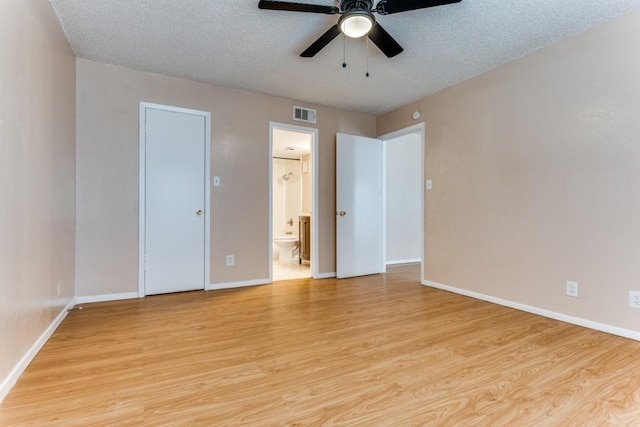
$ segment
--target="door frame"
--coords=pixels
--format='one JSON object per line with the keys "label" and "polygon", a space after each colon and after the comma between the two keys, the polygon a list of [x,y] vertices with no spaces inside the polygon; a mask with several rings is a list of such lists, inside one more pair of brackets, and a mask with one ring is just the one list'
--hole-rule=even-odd
{"label": "door frame", "polygon": [[139,106],[139,198],[138,202],[139,212],[139,222],[138,295],[142,299],[145,295],[145,244],[146,236],[145,232],[146,218],[145,200],[146,196],[146,122],[146,109],[154,109],[186,114],[190,114],[205,117],[205,148],[204,152],[205,186],[204,210],[205,215],[204,244],[204,290],[210,285],[210,258],[211,244],[210,240],[211,228],[210,206],[211,192],[210,188],[211,180],[210,172],[211,162],[211,113],[209,112],[140,101]]}
{"label": "door frame", "polygon": [[[421,138],[421,155],[422,159],[421,166],[421,194],[420,201],[421,217],[419,233],[421,237],[421,269],[421,282],[425,281],[425,273],[424,269],[426,252],[425,243],[426,243],[425,228],[425,206],[426,184],[426,150],[425,127],[425,121],[417,124],[377,137],[383,141],[383,154],[385,161],[385,174],[386,172],[386,145],[388,140],[411,134],[419,134]],[[386,212],[386,174],[383,186],[383,193],[385,196],[384,202]],[[384,261],[386,266],[386,228],[385,231],[385,237],[383,241],[384,247]]]}
{"label": "door frame", "polygon": [[310,218],[311,222],[311,237],[312,241],[311,254],[311,277],[315,279],[319,278],[319,245],[318,238],[319,234],[318,213],[318,184],[319,180],[318,157],[318,140],[319,132],[317,128],[313,128],[269,121],[269,169],[268,173],[269,185],[268,237],[269,283],[273,283],[273,130],[278,129],[300,132],[311,135],[312,187],[312,194]]}

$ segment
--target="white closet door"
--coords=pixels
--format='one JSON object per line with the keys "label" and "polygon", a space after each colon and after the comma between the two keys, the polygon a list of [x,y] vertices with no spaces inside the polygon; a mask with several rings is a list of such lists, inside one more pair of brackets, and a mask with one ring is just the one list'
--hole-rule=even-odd
{"label": "white closet door", "polygon": [[146,295],[201,289],[205,288],[205,208],[206,172],[205,159],[207,138],[205,116],[151,108],[145,108],[145,192],[144,208],[145,214],[144,229],[144,286]]}

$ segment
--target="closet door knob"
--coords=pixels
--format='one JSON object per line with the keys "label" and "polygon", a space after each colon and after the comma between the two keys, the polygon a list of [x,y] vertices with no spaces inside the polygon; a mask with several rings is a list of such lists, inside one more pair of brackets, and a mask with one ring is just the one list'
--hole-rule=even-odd
{"label": "closet door knob", "polygon": [[346,214],[346,212],[344,211],[340,211],[338,212],[339,216],[345,216]]}
{"label": "closet door knob", "polygon": [[203,210],[202,209],[198,209],[197,211],[196,209],[196,213],[199,217],[200,216],[203,214]]}

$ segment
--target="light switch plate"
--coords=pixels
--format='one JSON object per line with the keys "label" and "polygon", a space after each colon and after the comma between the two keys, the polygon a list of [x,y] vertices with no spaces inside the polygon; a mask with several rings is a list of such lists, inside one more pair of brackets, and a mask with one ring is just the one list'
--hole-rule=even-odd
{"label": "light switch plate", "polygon": [[221,180],[220,176],[214,176],[213,179],[213,186],[216,187],[220,187],[221,185]]}
{"label": "light switch plate", "polygon": [[428,179],[426,182],[426,188],[427,190],[431,190],[433,188],[432,184],[432,180]]}

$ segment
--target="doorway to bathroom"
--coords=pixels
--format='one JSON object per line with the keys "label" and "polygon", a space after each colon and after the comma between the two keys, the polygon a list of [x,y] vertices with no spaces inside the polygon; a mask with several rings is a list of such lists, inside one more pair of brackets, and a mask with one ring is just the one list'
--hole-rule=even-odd
{"label": "doorway to bathroom", "polygon": [[269,260],[271,281],[276,281],[317,277],[317,234],[318,226],[315,216],[317,201],[317,129],[271,122],[270,127],[270,190],[270,247]]}

